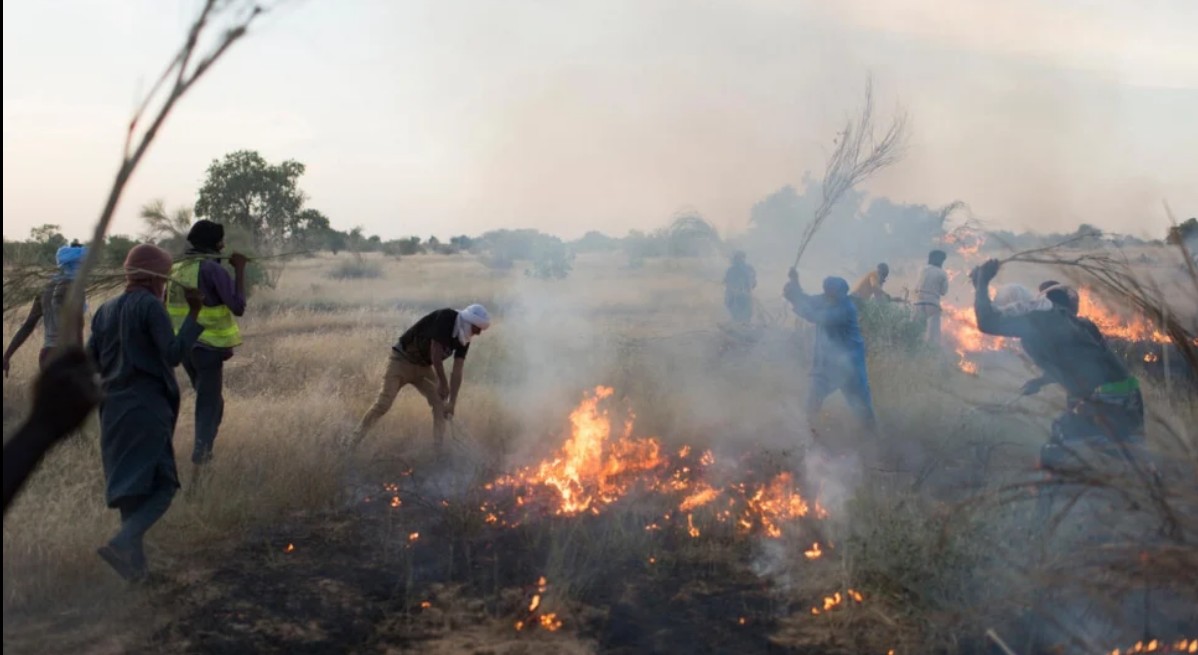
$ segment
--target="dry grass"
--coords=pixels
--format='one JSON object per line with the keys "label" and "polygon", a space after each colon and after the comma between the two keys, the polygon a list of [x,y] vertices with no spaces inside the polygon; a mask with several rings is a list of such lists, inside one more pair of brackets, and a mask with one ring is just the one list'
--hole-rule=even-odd
{"label": "dry grass", "polygon": [[[666,444],[714,448],[723,457],[763,451],[800,470],[807,437],[800,409],[806,389],[807,335],[779,325],[759,333],[756,343],[722,354],[721,262],[653,262],[640,271],[624,270],[616,258],[580,257],[570,279],[559,282],[529,280],[517,272],[498,274],[467,256],[376,259],[384,274],[379,279],[331,280],[324,275],[345,254],[293,261],[275,289],[254,296],[244,324],[245,344],[226,367],[226,419],[217,442],[214,479],[198,497],[180,497],[149,540],[153,561],[167,570],[183,571],[231,556],[257,528],[342,512],[354,479],[420,465],[428,447],[428,407],[417,394],[405,390],[355,458],[343,460],[334,446],[374,399],[389,347],[401,329],[427,310],[479,301],[494,309],[497,324],[471,348],[453,443],[474,466],[467,477],[476,481],[556,447],[564,418],[582,390],[603,382],[627,396],[637,414],[638,433],[659,435]],[[623,607],[679,602],[693,607],[746,579],[744,615],[770,627],[773,643],[818,652],[976,652],[989,626],[1019,637],[1029,632],[1022,621],[1040,575],[1084,571],[1055,556],[1041,563],[1026,556],[1034,525],[1031,502],[1012,502],[1004,490],[1024,486],[1057,399],[1021,401],[999,412],[976,411],[978,404],[1000,405],[1014,395],[1025,373],[1018,367],[980,379],[965,377],[946,363],[878,349],[869,354],[873,392],[885,435],[873,446],[855,429],[840,399],[830,399],[820,429],[841,452],[873,447],[878,457],[867,469],[806,470],[833,513],[824,529],[830,553],[812,563],[797,555],[804,539],[780,545],[711,532],[696,540],[650,535],[641,528],[648,506],[634,504],[595,521],[551,521],[519,533],[521,546],[492,565],[535,579],[538,572],[553,581],[552,600],[571,625],[616,625]],[[51,614],[97,602],[133,604],[94,557],[94,549],[116,525],[116,516],[104,507],[95,425],[53,453],[6,517],[4,531],[5,646],[27,644],[16,636]],[[487,601],[477,623],[429,649],[495,639],[520,602],[505,598],[500,576],[472,572],[458,593]],[[1148,390],[1153,441],[1191,465],[1198,450],[1186,427],[1198,424],[1198,403]],[[437,514],[453,534],[448,570],[486,556],[474,497],[468,494]],[[16,359],[3,395],[6,433],[24,412],[37,349],[29,345]],[[185,401],[175,440],[185,487],[189,484],[192,396],[181,373]],[[849,587],[862,591],[867,602],[816,618],[806,610],[827,594]],[[594,650],[594,643],[549,641],[546,651]],[[654,597],[639,581],[667,588],[681,580],[673,600]],[[394,568],[411,572],[412,556],[392,543]],[[1184,485],[1170,501],[1181,511],[1192,511]],[[628,580],[623,596],[608,597],[612,577]],[[418,631],[410,614],[387,629]],[[767,281],[758,296],[771,307],[777,304]],[[1077,576],[1053,579],[1078,588]]]}

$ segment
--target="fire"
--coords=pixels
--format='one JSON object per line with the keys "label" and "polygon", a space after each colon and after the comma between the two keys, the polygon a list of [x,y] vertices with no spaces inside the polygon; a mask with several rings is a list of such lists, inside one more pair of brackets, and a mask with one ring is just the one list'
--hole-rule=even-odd
{"label": "fire", "polygon": [[[764,483],[751,484],[740,482],[716,486],[704,478],[717,459],[710,450],[700,451],[690,446],[666,450],[657,439],[634,437],[631,417],[617,426],[603,402],[613,396],[612,389],[600,386],[586,395],[570,416],[571,431],[561,448],[540,462],[504,476],[484,487],[488,490],[510,492],[506,507],[526,513],[540,509],[555,516],[594,515],[634,491],[666,498],[673,508],[645,523],[645,532],[663,531],[672,522],[694,539],[703,535],[705,521],[729,524],[742,533],[761,534],[768,538],[781,538],[786,523],[810,515],[822,520],[828,513],[818,502],[811,503],[801,495],[791,473],[779,473]],[[480,505],[486,523],[512,527],[499,499]]]}
{"label": "fire", "polygon": [[290,553],[295,551],[295,545],[290,543],[282,550],[286,553]]}
{"label": "fire", "polygon": [[418,540],[420,537],[420,533],[418,532],[413,532],[408,535],[408,539],[410,542],[414,542]]}
{"label": "fire", "polygon": [[549,613],[541,616],[539,619],[541,627],[551,632],[559,630],[563,625],[562,621],[557,618],[555,613]]}
{"label": "fire", "polygon": [[627,420],[621,433],[613,439],[613,424],[608,411],[599,407],[600,402],[613,394],[612,388],[599,386],[569,415],[573,428],[571,436],[554,457],[495,481],[494,486],[545,488],[559,496],[555,514],[570,516],[586,512],[597,513],[600,507],[614,502],[630,490],[630,478],[662,468],[667,463],[657,439],[635,439],[631,437],[632,417]]}
{"label": "fire", "polygon": [[1079,292],[1080,307],[1079,315],[1093,321],[1105,336],[1134,341],[1150,341],[1160,344],[1168,343],[1170,338],[1144,317],[1138,315],[1126,320],[1120,314],[1104,304],[1090,290],[1083,288]]}
{"label": "fire", "polygon": [[970,360],[969,356],[984,351],[997,351],[1006,347],[1006,340],[1001,337],[984,334],[978,329],[972,308],[960,308],[943,301],[942,306],[943,317],[948,320],[942,320],[942,333],[944,340],[958,356],[958,369],[972,375],[977,374],[978,370],[977,364]]}
{"label": "fire", "polygon": [[781,473],[766,485],[756,490],[746,501],[747,506],[740,525],[750,530],[754,523],[759,524],[768,536],[776,538],[781,536],[782,532],[779,524],[783,521],[806,516],[810,510],[806,502],[795,489],[791,473]]}
{"label": "fire", "polygon": [[955,246],[956,253],[967,259],[978,254],[985,242],[985,236],[984,232],[969,225],[961,225],[944,236],[943,241],[946,245]]}
{"label": "fire", "polygon": [[830,596],[824,596],[822,603],[822,607],[812,607],[810,610],[811,614],[817,616],[831,611],[844,605],[847,601],[851,600],[859,604],[864,602],[864,595],[853,589],[848,589],[845,594],[837,592]]}
{"label": "fire", "polygon": [[1181,639],[1171,644],[1167,642],[1154,639],[1147,642],[1137,642],[1134,646],[1123,649],[1117,648],[1110,651],[1110,655],[1131,655],[1137,653],[1148,653],[1152,652],[1169,653],[1198,653],[1198,638],[1193,639]]}
{"label": "fire", "polygon": [[804,556],[811,560],[817,559],[822,556],[822,552],[820,546],[818,542],[813,544],[811,549],[804,551]]}

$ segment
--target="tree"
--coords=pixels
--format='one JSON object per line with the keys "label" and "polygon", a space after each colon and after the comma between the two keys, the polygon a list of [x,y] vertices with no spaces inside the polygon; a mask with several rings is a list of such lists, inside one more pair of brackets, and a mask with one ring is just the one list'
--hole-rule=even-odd
{"label": "tree", "polygon": [[297,187],[298,179],[306,169],[303,164],[289,159],[277,165],[269,164],[258,152],[243,150],[228,154],[222,161],[214,160],[209,167],[195,206],[196,215],[216,222],[243,228],[252,236],[257,247],[279,246],[298,235],[305,196]]}
{"label": "tree", "polygon": [[58,249],[68,244],[67,239],[61,234],[59,225],[49,224],[44,224],[30,230],[31,247],[27,256],[32,258],[38,263],[53,264]]}
{"label": "tree", "polygon": [[295,245],[307,249],[314,249],[327,245],[332,229],[329,219],[318,210],[309,208],[303,210],[298,213],[293,224],[291,240]]}
{"label": "tree", "polygon": [[143,236],[146,240],[157,243],[169,250],[177,252],[182,251],[185,246],[187,235],[194,220],[193,209],[186,207],[178,207],[171,214],[166,210],[164,200],[156,199],[143,206],[140,213],[145,229]]}
{"label": "tree", "polygon": [[136,240],[122,235],[111,235],[107,237],[104,251],[102,261],[105,267],[117,269],[122,268],[125,259],[129,251],[139,243]]}

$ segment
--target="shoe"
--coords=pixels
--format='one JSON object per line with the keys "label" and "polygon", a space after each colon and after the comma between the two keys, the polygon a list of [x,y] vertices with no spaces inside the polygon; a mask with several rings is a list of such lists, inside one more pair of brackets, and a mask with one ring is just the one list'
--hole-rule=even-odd
{"label": "shoe", "polygon": [[137,582],[146,578],[148,572],[144,567],[138,567],[133,561],[131,555],[119,550],[110,543],[98,549],[96,553],[124,579],[128,582]]}

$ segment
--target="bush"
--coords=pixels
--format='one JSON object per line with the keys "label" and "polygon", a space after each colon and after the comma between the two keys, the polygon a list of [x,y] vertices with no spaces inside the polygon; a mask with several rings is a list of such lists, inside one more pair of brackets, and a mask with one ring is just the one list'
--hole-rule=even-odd
{"label": "bush", "polygon": [[359,254],[354,257],[340,261],[327,273],[327,277],[337,280],[356,279],[374,279],[382,277],[382,265],[377,262],[364,260]]}
{"label": "bush", "polygon": [[881,301],[871,300],[867,301],[855,301],[858,308],[860,326],[869,348],[897,352],[914,353],[926,347],[923,337],[925,325],[922,318],[912,313],[906,305]]}

